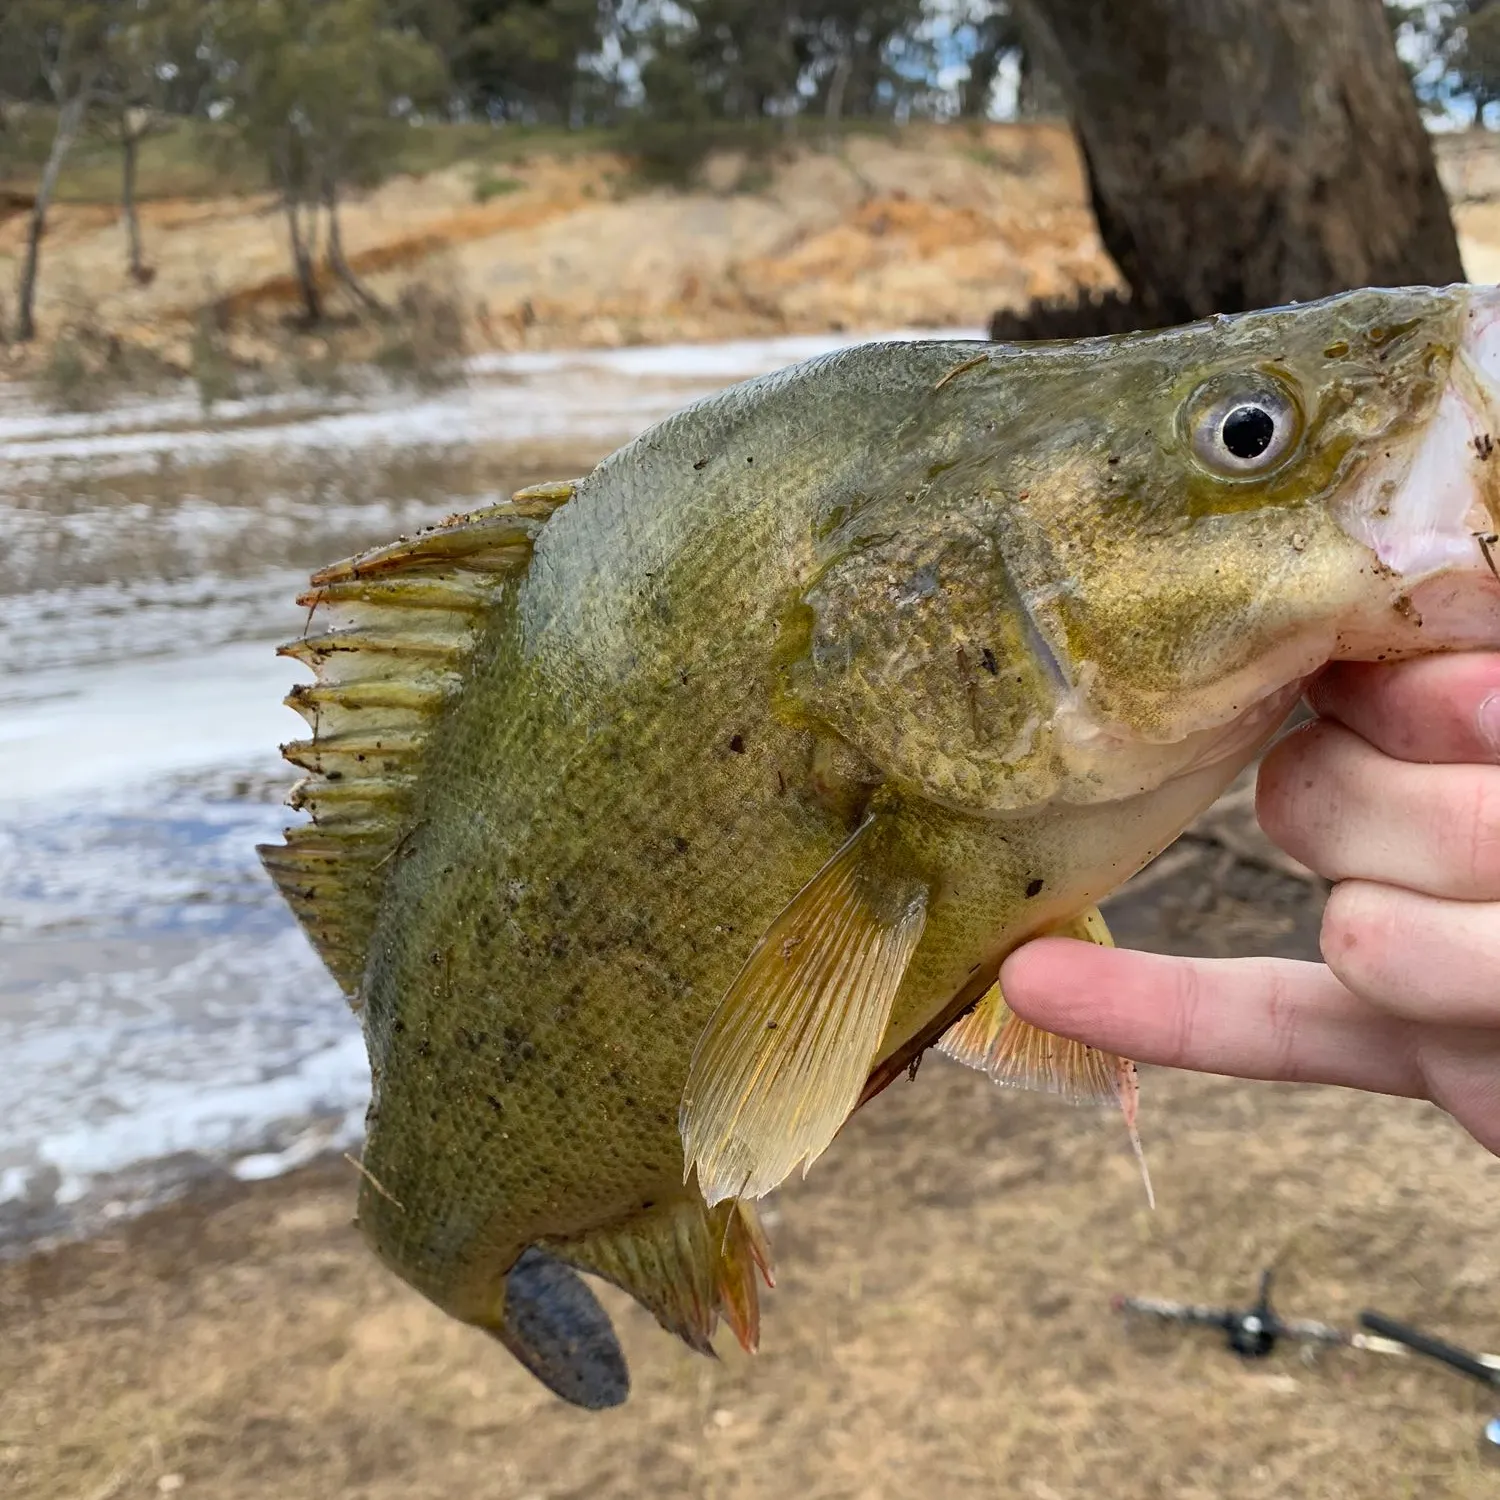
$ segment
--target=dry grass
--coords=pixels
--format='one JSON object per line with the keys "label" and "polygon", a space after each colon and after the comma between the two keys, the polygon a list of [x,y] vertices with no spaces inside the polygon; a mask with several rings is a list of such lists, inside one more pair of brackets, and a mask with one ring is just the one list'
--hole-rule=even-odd
{"label": "dry grass", "polygon": [[37,389],[41,399],[56,410],[87,411],[100,409],[126,392],[142,392],[162,387],[171,376],[151,350],[126,342],[105,327],[95,307],[87,298],[77,297],[68,318],[46,346],[45,355],[37,368]]}
{"label": "dry grass", "polygon": [[[1280,1266],[1284,1309],[1349,1321],[1369,1303],[1487,1349],[1499,1348],[1500,1168],[1433,1110],[1402,1101],[1157,1073],[1146,1076],[1145,1131],[1162,1206],[1150,1215],[1115,1122],[994,1089],[979,1077],[936,1061],[864,1112],[809,1180],[786,1189],[770,1213],[780,1269],[759,1357],[696,1358],[609,1291],[636,1384],[624,1409],[592,1417],[558,1405],[485,1338],[446,1320],[374,1265],[349,1227],[354,1182],[342,1165],[157,1214],[103,1241],[0,1269],[0,1491],[13,1500],[127,1500],[169,1493],[229,1500],[628,1497],[1109,1497],[1113,1500],[1489,1496],[1495,1480],[1474,1457],[1485,1394],[1436,1368],[1349,1353],[1242,1365],[1209,1337],[1129,1333],[1108,1310],[1115,1291],[1240,1298],[1264,1263]],[[1226,864],[1205,844],[1176,876],[1118,906],[1120,934],[1170,947],[1304,949],[1315,924],[1304,885]]]}
{"label": "dry grass", "polygon": [[[466,163],[488,164],[524,161],[533,153],[560,156],[618,148],[624,137],[618,130],[594,129],[567,130],[559,127],[432,122],[412,125],[392,135],[385,167],[388,175],[419,175]],[[268,186],[265,164],[238,144],[228,127],[201,119],[178,119],[142,140],[137,167],[137,194],[142,200],[264,192]],[[119,201],[122,167],[119,146],[101,137],[86,134],[70,151],[58,183],[59,202],[109,205]],[[49,150],[55,122],[54,112],[39,105],[13,120],[6,158],[0,165],[0,185],[25,195],[34,189]]]}

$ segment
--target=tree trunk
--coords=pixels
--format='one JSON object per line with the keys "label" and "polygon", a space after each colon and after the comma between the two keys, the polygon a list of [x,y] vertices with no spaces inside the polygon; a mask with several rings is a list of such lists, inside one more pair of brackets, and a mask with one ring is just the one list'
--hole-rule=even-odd
{"label": "tree trunk", "polygon": [[986,39],[970,60],[968,74],[959,88],[959,115],[968,119],[982,119],[987,113],[991,95],[1004,51],[1003,40],[997,35]]}
{"label": "tree trunk", "polygon": [[1034,52],[1027,46],[1020,50],[1016,108],[1018,117],[1024,119],[1036,119],[1067,114],[1067,103],[1057,82],[1039,65]]}
{"label": "tree trunk", "polygon": [[303,304],[305,320],[311,326],[323,321],[323,309],[320,290],[317,284],[315,260],[316,203],[306,206],[308,219],[305,225],[301,217],[303,206],[293,189],[284,189],[283,206],[288,226],[290,250]]}
{"label": "tree trunk", "polygon": [[337,189],[331,178],[325,183],[324,200],[327,216],[327,256],[329,267],[352,294],[372,313],[381,314],[385,311],[384,305],[357,277],[344,254],[339,223]]}
{"label": "tree trunk", "polygon": [[1426,133],[1379,0],[1015,0],[1037,62],[1063,88],[1083,150],[1101,236],[1131,290],[1140,327],[1313,298],[1362,285],[1443,284],[1464,279],[1456,239]]}
{"label": "tree trunk", "polygon": [[121,143],[122,155],[122,206],[126,229],[128,249],[128,270],[131,277],[137,284],[143,284],[148,278],[143,262],[140,232],[136,202],[136,173],[139,137],[131,131],[127,124],[122,123]]}
{"label": "tree trunk", "polygon": [[848,83],[853,67],[853,61],[849,51],[845,50],[840,53],[831,77],[825,104],[825,127],[831,140],[835,134],[843,113],[844,101]]}
{"label": "tree trunk", "polygon": [[87,91],[80,91],[60,108],[55,132],[33,205],[17,295],[18,305],[15,338],[17,342],[28,342],[35,337],[34,304],[41,243],[45,229],[46,217],[64,160],[79,129],[88,102]]}

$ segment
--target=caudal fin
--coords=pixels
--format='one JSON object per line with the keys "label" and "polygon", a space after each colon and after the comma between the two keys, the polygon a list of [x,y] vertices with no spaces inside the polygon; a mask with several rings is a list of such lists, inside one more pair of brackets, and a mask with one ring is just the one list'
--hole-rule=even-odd
{"label": "caudal fin", "polygon": [[527,1370],[564,1401],[584,1409],[599,1410],[621,1405],[629,1395],[629,1376],[625,1360],[608,1316],[581,1277],[566,1265],[534,1247],[524,1251],[506,1278],[504,1312],[499,1326],[490,1330]]}

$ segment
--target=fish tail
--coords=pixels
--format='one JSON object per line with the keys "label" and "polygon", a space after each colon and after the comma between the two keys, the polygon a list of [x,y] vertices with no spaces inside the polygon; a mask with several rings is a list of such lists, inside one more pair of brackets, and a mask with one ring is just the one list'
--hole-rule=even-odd
{"label": "fish tail", "polygon": [[736,1199],[708,1208],[696,1193],[651,1206],[614,1225],[572,1239],[547,1242],[547,1251],[569,1264],[598,1275],[622,1288],[650,1311],[662,1326],[700,1353],[713,1354],[711,1338],[721,1316],[748,1353],[757,1349],[759,1334],[759,1278],[773,1286],[770,1249],[751,1204]]}
{"label": "fish tail", "polygon": [[597,1410],[620,1405],[629,1393],[629,1377],[625,1360],[607,1314],[579,1275],[534,1246],[524,1251],[505,1279],[503,1310],[498,1320],[485,1326],[530,1372],[560,1398],[584,1409]]}

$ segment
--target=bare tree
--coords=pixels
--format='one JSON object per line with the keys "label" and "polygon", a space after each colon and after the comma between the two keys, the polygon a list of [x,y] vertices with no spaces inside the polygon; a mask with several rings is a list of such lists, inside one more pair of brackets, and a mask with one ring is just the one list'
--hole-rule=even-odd
{"label": "bare tree", "polygon": [[136,283],[147,284],[153,273],[145,264],[137,201],[137,178],[140,144],[150,136],[170,127],[166,119],[149,106],[128,102],[128,95],[118,94],[110,87],[99,90],[102,96],[92,115],[91,130],[118,148],[121,154],[121,210],[126,233],[127,272]]}
{"label": "bare tree", "polygon": [[36,335],[34,308],[42,242],[48,213],[65,160],[82,127],[105,66],[106,6],[69,0],[10,0],[0,12],[0,50],[13,68],[34,63],[37,76],[44,80],[57,109],[53,138],[34,197],[17,291],[16,342],[28,342]]}
{"label": "bare tree", "polygon": [[327,269],[366,307],[378,310],[379,302],[357,278],[344,251],[338,213],[344,189],[377,181],[390,157],[391,132],[403,128],[401,112],[415,100],[436,92],[444,74],[437,49],[393,20],[393,11],[381,0],[220,0],[215,27],[216,45],[225,51],[221,72],[233,102],[230,118],[245,145],[266,161],[286,219],[291,256],[307,323],[317,323],[325,314],[318,267],[320,234],[325,220]]}
{"label": "bare tree", "polygon": [[[93,130],[119,148],[121,155],[121,208],[126,232],[127,268],[133,280],[142,284],[151,278],[144,259],[137,201],[137,183],[140,146],[148,137],[173,129],[172,104],[178,113],[195,113],[203,99],[183,97],[181,61],[192,56],[202,23],[200,7],[192,0],[132,0],[112,6],[105,43],[107,64],[97,90],[97,104],[92,114]],[[200,76],[200,84],[208,84],[207,74]]]}
{"label": "bare tree", "polygon": [[[1456,240],[1426,134],[1380,0],[1013,0],[1031,49],[1067,98],[1083,152],[1101,235],[1132,293],[1128,320],[1114,303],[1112,320],[1143,326],[1310,298],[1364,284],[1447,283],[1464,278]],[[1088,332],[1087,308],[1079,325],[1050,331]]]}

